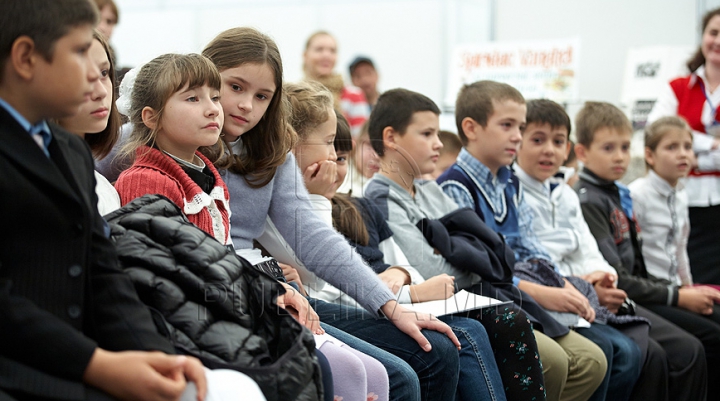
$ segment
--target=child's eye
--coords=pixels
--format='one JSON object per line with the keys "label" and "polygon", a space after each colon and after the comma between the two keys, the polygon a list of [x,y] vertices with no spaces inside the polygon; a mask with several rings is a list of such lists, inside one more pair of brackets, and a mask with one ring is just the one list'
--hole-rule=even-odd
{"label": "child's eye", "polygon": [[565,145],[565,141],[563,140],[556,140],[555,143],[557,146],[563,146]]}
{"label": "child's eye", "polygon": [[242,87],[241,86],[236,84],[232,84],[231,87],[233,91],[241,91],[242,89]]}
{"label": "child's eye", "polygon": [[614,147],[615,146],[609,145],[605,145],[604,147],[603,145],[603,150],[609,152],[613,151]]}
{"label": "child's eye", "polygon": [[625,152],[629,151],[630,147],[630,145],[628,144],[623,144],[621,148],[622,151]]}
{"label": "child's eye", "polygon": [[217,96],[213,96],[212,99],[213,102],[218,102],[220,101],[220,97],[219,95]]}
{"label": "child's eye", "polygon": [[258,94],[257,97],[258,99],[263,100],[267,100],[268,98],[268,96],[263,94]]}
{"label": "child's eye", "polygon": [[532,141],[535,144],[541,144],[543,142],[542,138],[533,138]]}
{"label": "child's eye", "polygon": [[109,70],[107,69],[103,69],[102,71],[101,69],[101,73],[100,71],[102,77],[104,78],[109,76]]}
{"label": "child's eye", "polygon": [[676,144],[671,144],[668,146],[668,150],[676,150],[678,147],[678,145]]}
{"label": "child's eye", "polygon": [[336,162],[337,163],[345,163],[347,161],[347,157],[345,156],[338,156]]}
{"label": "child's eye", "polygon": [[196,102],[198,101],[198,97],[196,96],[191,96],[186,99],[186,101],[191,102]]}

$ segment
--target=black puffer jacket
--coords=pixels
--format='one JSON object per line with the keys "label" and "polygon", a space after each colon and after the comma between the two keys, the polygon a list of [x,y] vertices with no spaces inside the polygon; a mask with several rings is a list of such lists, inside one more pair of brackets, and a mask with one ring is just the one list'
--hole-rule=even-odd
{"label": "black puffer jacket", "polygon": [[166,198],[156,195],[146,195],[107,216],[121,263],[130,276],[141,299],[151,310],[159,331],[167,336],[181,353],[197,356],[208,368],[229,368],[243,372],[255,380],[268,400],[322,400],[322,389],[319,367],[315,356],[313,335],[275,303],[277,295],[285,291],[277,282],[257,271],[244,260],[188,221],[177,206]]}

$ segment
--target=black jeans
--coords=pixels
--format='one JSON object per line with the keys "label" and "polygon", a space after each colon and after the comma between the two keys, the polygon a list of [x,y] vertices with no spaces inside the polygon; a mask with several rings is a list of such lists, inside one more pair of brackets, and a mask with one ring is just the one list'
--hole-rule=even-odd
{"label": "black jeans", "polygon": [[689,260],[694,281],[697,283],[712,284],[716,284],[720,285],[720,248],[717,243],[717,231],[720,224],[720,205],[706,207],[689,207],[689,217],[691,230],[687,246]]}

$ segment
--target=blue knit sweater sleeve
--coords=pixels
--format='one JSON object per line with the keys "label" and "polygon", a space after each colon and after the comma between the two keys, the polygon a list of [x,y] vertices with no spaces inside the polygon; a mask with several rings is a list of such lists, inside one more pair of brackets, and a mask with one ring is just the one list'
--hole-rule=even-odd
{"label": "blue knit sweater sleeve", "polygon": [[350,246],[343,236],[330,227],[313,212],[303,180],[293,155],[289,154],[285,163],[278,169],[274,179],[274,185],[268,214],[280,233],[306,267],[316,275],[349,295],[370,312],[377,315],[379,308],[396,297]]}

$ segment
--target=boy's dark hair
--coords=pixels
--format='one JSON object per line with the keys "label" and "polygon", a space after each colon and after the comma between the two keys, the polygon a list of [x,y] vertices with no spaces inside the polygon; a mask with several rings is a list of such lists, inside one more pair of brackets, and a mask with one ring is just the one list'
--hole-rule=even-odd
{"label": "boy's dark hair", "polygon": [[461,89],[456,100],[455,109],[455,117],[458,134],[463,145],[467,145],[468,140],[463,131],[462,124],[463,119],[469,117],[482,126],[486,128],[488,120],[494,112],[493,101],[498,102],[509,100],[516,102],[520,104],[525,104],[525,100],[521,93],[513,87],[507,84],[488,80],[484,80],[464,85]]}
{"label": "boy's dark hair", "polygon": [[379,157],[384,156],[383,130],[387,127],[391,127],[403,136],[415,112],[430,111],[439,116],[440,111],[437,105],[429,98],[422,94],[405,89],[398,88],[384,92],[379,98],[373,109],[369,119],[369,137],[373,148]]}
{"label": "boy's dark hair", "polygon": [[336,108],[335,112],[337,119],[336,131],[336,135],[334,141],[334,147],[336,152],[348,152],[352,151],[352,137],[350,128],[347,120],[340,111],[339,112]]}
{"label": "boy's dark hair", "polygon": [[463,145],[458,136],[454,133],[449,131],[441,130],[438,134],[439,138],[443,145],[443,146],[440,150],[440,154],[450,153],[455,154],[459,154],[463,146]]}
{"label": "boy's dark hair", "polygon": [[632,126],[626,115],[618,107],[606,102],[596,102],[588,101],[583,107],[576,116],[576,138],[578,143],[586,147],[590,147],[591,143],[593,142],[595,133],[602,128],[611,128],[630,133],[632,133]]}
{"label": "boy's dark hair", "polygon": [[5,65],[14,42],[21,36],[29,36],[34,42],[36,51],[42,55],[48,62],[52,61],[55,43],[73,28],[85,24],[94,26],[98,20],[98,12],[96,6],[88,0],[1,0],[0,5],[0,71],[4,71]]}
{"label": "boy's dark hair", "polygon": [[534,99],[527,102],[526,128],[530,123],[539,124],[548,124],[553,128],[558,128],[562,127],[566,128],[569,136],[571,129],[571,120],[561,105],[549,99]]}

